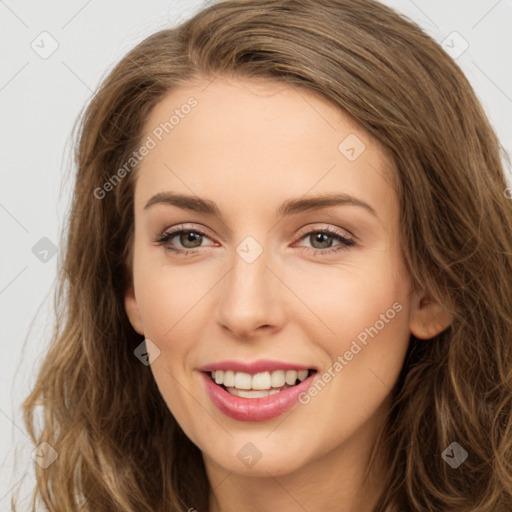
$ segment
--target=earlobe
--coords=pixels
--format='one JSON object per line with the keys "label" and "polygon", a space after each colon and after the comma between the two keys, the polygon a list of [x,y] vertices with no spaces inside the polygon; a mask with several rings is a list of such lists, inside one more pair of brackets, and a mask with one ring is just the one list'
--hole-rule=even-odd
{"label": "earlobe", "polygon": [[131,324],[135,331],[139,334],[144,335],[144,330],[142,324],[138,307],[137,301],[135,297],[133,286],[129,286],[126,290],[124,300],[125,310]]}
{"label": "earlobe", "polygon": [[410,317],[410,331],[417,339],[430,339],[444,331],[451,324],[453,319],[451,314],[443,308],[441,304],[427,293],[424,292],[417,297],[412,305]]}

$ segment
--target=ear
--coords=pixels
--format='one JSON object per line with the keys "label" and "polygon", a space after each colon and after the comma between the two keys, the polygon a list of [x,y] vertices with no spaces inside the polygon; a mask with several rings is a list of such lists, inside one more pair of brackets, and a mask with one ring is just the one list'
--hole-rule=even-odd
{"label": "ear", "polygon": [[144,335],[144,331],[143,327],[136,298],[135,297],[133,285],[131,285],[126,289],[124,300],[125,310],[132,326],[137,333]]}
{"label": "ear", "polygon": [[410,320],[410,331],[416,338],[423,339],[430,339],[445,330],[452,322],[452,315],[447,312],[440,303],[424,290],[419,290],[413,294],[411,303]]}

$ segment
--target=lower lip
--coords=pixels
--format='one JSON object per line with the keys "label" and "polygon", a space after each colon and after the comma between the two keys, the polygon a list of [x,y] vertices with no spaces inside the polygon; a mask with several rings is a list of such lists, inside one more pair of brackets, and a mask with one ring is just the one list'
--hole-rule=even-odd
{"label": "lower lip", "polygon": [[260,398],[246,398],[233,395],[225,390],[214,382],[208,373],[201,372],[205,381],[207,392],[213,402],[218,408],[222,412],[233,419],[243,421],[265,421],[279,416],[287,411],[296,404],[301,393],[306,392],[309,387],[312,383],[316,372],[311,375],[299,384],[281,391],[275,394]]}

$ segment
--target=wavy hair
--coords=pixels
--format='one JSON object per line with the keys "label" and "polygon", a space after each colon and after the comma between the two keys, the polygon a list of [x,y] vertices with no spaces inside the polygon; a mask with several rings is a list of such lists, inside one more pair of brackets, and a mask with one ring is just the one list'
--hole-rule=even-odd
{"label": "wavy hair", "polygon": [[[143,126],[153,108],[173,88],[204,77],[231,76],[271,80],[316,91],[378,139],[391,152],[400,208],[401,251],[414,283],[431,293],[454,318],[450,327],[431,340],[418,340],[411,334],[408,353],[394,391],[394,405],[376,446],[387,454],[386,486],[374,511],[438,511],[511,512],[512,503],[512,201],[506,197],[507,184],[502,156],[510,162],[464,73],[434,39],[408,18],[373,0],[227,0],[209,6],[176,27],[157,32],[138,44],[107,75],[76,125],[76,176],[70,214],[62,236],[63,256],[59,256],[58,284],[54,298],[56,321],[49,348],[32,390],[23,403],[25,425],[35,445],[47,441],[60,455],[46,470],[35,464],[37,483],[32,500],[33,511],[39,499],[52,512],[97,511],[149,512],[208,511],[209,485],[200,451],[180,429],[161,396],[149,368],[134,357],[134,349],[144,340],[130,325],[124,307],[124,293],[131,280],[134,215],[133,202],[136,167],[100,201],[94,194],[141,144]],[[456,471],[443,460],[442,451],[456,440],[468,453],[468,458]],[[36,428],[35,413],[40,406],[42,425]]]}

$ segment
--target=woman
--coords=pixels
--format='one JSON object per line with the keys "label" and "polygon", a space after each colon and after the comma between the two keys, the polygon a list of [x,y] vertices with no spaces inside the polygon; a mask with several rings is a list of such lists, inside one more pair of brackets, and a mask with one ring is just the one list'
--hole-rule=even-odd
{"label": "woman", "polygon": [[[49,510],[142,511],[318,510],[369,511],[503,511],[512,509],[511,402],[512,210],[501,160],[502,148],[466,77],[440,46],[410,21],[372,0],[241,0],[216,3],[174,29],[159,31],[132,50],[107,77],[84,114],[77,143],[77,176],[60,279],[54,340],[33,390],[24,403],[27,427],[34,441],[59,455],[36,466],[38,495]],[[38,405],[44,406],[44,425],[37,430],[33,416]]]}

